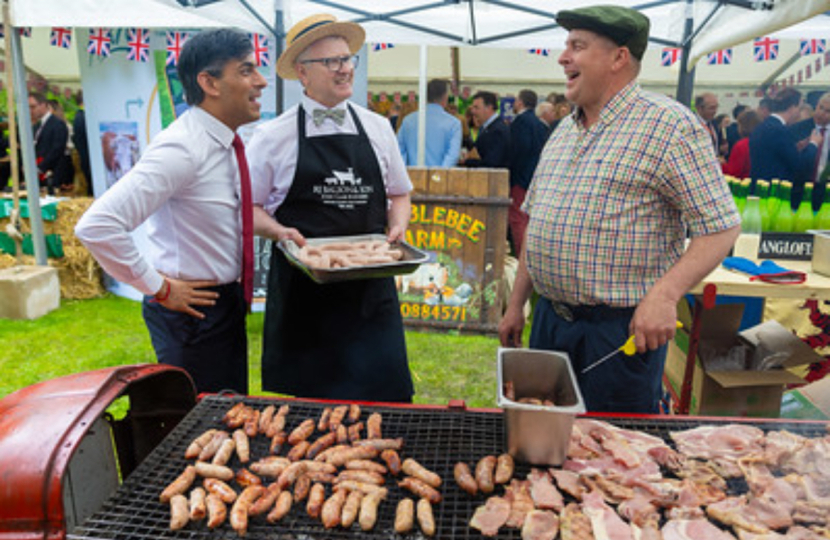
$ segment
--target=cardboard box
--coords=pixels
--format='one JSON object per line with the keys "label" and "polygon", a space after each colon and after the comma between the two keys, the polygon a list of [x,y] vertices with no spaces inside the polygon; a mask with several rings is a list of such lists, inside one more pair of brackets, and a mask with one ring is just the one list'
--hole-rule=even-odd
{"label": "cardboard box", "polygon": [[[780,417],[782,396],[786,385],[804,383],[802,379],[788,369],[821,360],[817,354],[790,331],[774,321],[767,321],[739,333],[743,308],[741,304],[717,305],[703,313],[699,346],[692,381],[692,395],[689,414],[716,416],[744,416],[774,418]],[[685,329],[680,329],[674,342],[669,343],[664,379],[666,386],[680,399],[689,343],[690,314],[681,312],[680,317]],[[727,368],[721,365],[719,360],[728,350],[733,361],[732,366]],[[770,369],[757,369],[762,358],[771,363]]]}
{"label": "cardboard box", "polygon": [[782,401],[781,416],[786,418],[812,420],[823,420],[830,419],[830,376],[806,385],[792,390],[785,393]]}

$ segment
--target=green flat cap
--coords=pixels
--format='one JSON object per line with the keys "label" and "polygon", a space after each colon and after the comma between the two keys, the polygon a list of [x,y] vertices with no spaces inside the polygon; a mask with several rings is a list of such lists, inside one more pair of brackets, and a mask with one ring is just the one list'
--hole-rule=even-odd
{"label": "green flat cap", "polygon": [[559,11],[556,15],[556,20],[559,25],[568,30],[582,29],[591,31],[609,38],[620,46],[626,46],[634,57],[641,59],[647,47],[650,23],[648,18],[634,9],[611,5],[598,5],[588,7]]}

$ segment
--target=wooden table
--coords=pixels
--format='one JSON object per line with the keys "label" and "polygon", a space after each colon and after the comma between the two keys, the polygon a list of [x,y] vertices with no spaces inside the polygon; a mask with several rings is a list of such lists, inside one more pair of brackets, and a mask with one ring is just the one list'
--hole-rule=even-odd
{"label": "wooden table", "polygon": [[701,294],[705,285],[712,284],[717,288],[717,294],[723,295],[770,298],[814,299],[823,300],[830,300],[830,277],[811,272],[811,261],[777,261],[782,267],[792,270],[801,271],[807,273],[807,280],[801,284],[771,284],[757,280],[751,282],[748,275],[728,270],[721,265],[713,271],[700,283],[691,290],[691,294]]}

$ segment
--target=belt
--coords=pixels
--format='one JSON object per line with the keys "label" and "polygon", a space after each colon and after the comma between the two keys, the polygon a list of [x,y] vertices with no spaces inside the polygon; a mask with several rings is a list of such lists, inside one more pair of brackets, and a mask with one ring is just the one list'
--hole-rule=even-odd
{"label": "belt", "polygon": [[632,316],[636,308],[634,307],[615,307],[602,304],[592,305],[574,305],[560,302],[550,301],[552,308],[557,315],[568,322],[573,322],[579,320],[594,321],[603,320],[607,320]]}

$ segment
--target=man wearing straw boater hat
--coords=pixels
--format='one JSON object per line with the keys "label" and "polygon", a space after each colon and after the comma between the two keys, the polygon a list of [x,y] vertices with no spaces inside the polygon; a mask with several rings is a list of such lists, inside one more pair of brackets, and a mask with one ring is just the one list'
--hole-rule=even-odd
{"label": "man wearing straw boater hat", "polygon": [[[247,149],[252,169],[255,230],[261,236],[276,240],[292,240],[301,246],[310,238],[381,234],[390,242],[403,240],[410,215],[410,183],[394,134],[387,119],[347,101],[352,95],[354,73],[366,35],[361,26],[320,13],[297,22],[287,34],[286,47],[277,64],[277,73],[285,79],[299,79],[305,91],[300,103],[257,129]],[[306,397],[384,401],[410,401],[413,391],[406,353],[403,326],[393,278],[378,278],[319,284],[290,264],[280,250],[272,249],[263,337],[262,373],[264,390]]]}

